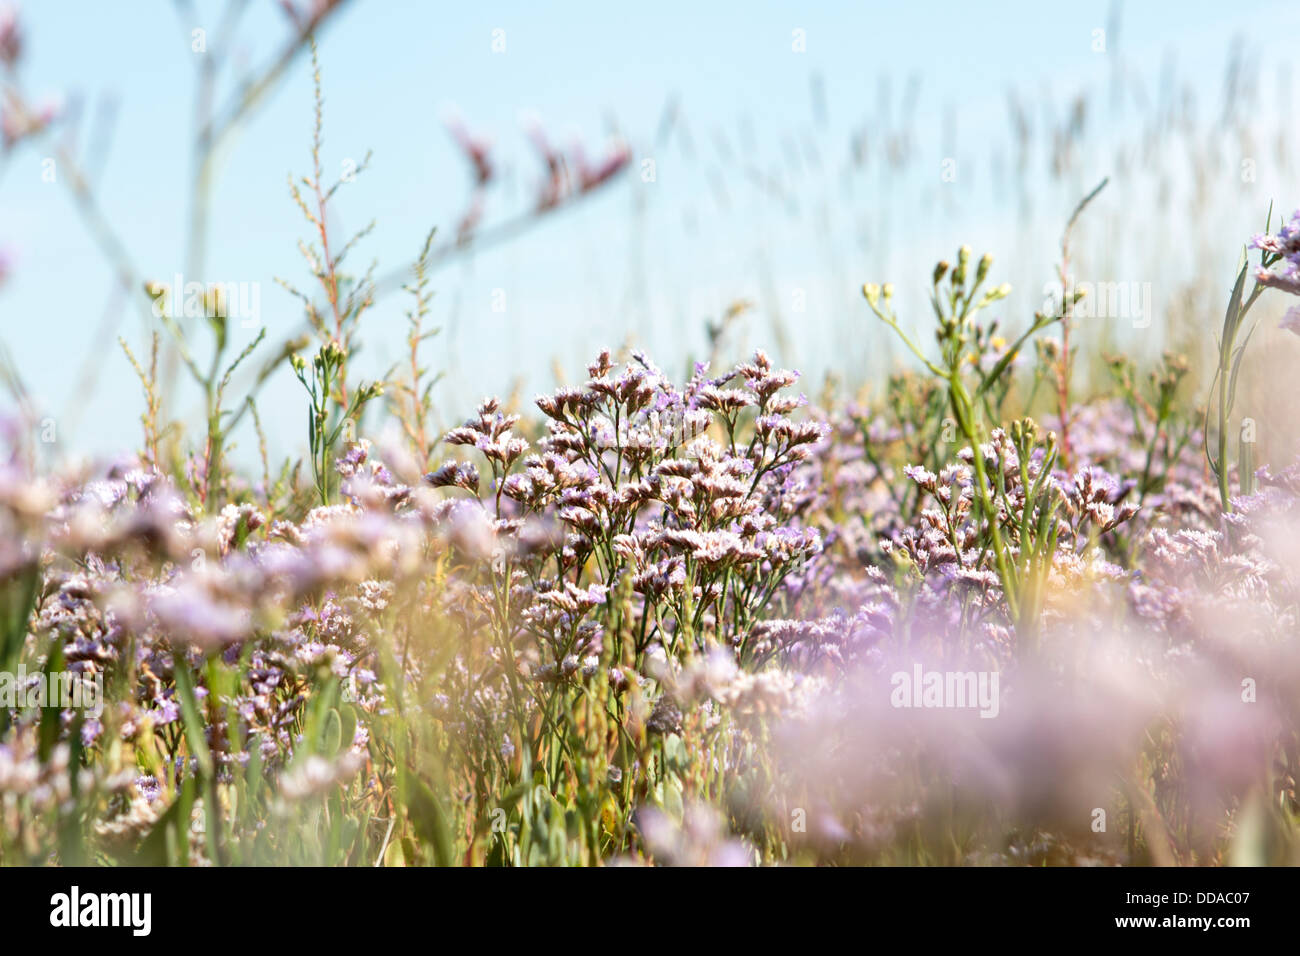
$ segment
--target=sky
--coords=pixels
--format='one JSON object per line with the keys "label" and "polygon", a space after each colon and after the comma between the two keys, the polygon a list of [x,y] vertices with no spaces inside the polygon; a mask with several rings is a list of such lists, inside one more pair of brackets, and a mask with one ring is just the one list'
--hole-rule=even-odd
{"label": "sky", "polygon": [[[1006,137],[1008,91],[1015,91],[1050,126],[1077,90],[1105,90],[1119,60],[1153,92],[1170,64],[1210,103],[1219,91],[1230,40],[1244,35],[1250,55],[1285,60],[1281,38],[1300,36],[1300,7],[1293,3],[1041,3],[548,3],[432,4],[354,0],[330,21],[318,40],[325,96],[323,161],[329,173],[374,154],[367,171],[340,189],[332,225],[343,234],[376,222],[353,260],[386,273],[410,263],[431,226],[451,237],[470,196],[471,174],[443,121],[455,109],[473,131],[490,137],[502,178],[485,207],[488,224],[526,211],[543,173],[520,122],[535,115],[554,142],[598,156],[616,139],[632,150],[629,173],[508,242],[453,259],[432,274],[433,322],[444,330],[428,347],[427,363],[445,376],[436,394],[440,420],[453,425],[487,392],[542,391],[558,368],[573,380],[601,346],[637,343],[672,370],[703,353],[706,323],[739,299],[759,302],[741,332],[745,344],[788,351],[807,374],[867,366],[879,340],[853,332],[852,297],[863,282],[911,276],[964,240],[1009,257],[1033,256],[1054,242],[1069,202],[1113,170],[1107,152],[1081,157],[1069,180],[1037,210],[1050,225],[1041,244],[998,199],[988,145]],[[218,87],[217,103],[235,95],[235,78],[268,63],[291,33],[284,12],[271,0],[250,0],[233,39],[220,34],[224,3],[28,1],[19,8],[25,46],[19,72],[25,96],[58,98],[80,118],[63,129],[90,174],[96,202],[140,273],[166,282],[185,269],[197,70],[210,51],[223,50],[236,67]],[[101,454],[138,444],[141,395],[116,336],[143,354],[149,334],[140,312],[121,303],[109,264],[80,219],[65,178],[44,182],[49,140],[22,144],[0,159],[0,244],[14,263],[0,291],[0,337],[41,410],[59,421],[67,448]],[[276,278],[304,287],[311,280],[295,245],[308,229],[288,195],[288,176],[309,171],[313,92],[309,59],[299,58],[218,159],[205,280],[255,284],[269,341],[291,334],[302,311]],[[404,296],[382,297],[362,327],[359,367],[375,375],[403,356]],[[303,392],[287,372],[266,386],[262,413],[276,447],[301,446]],[[855,136],[876,147],[889,133],[916,127],[900,168],[848,169]],[[182,388],[175,413],[195,422],[197,394]],[[1098,119],[1119,137],[1130,118],[1121,112]],[[666,132],[665,113],[673,102],[680,121]],[[232,333],[239,348],[257,331],[241,328]]]}

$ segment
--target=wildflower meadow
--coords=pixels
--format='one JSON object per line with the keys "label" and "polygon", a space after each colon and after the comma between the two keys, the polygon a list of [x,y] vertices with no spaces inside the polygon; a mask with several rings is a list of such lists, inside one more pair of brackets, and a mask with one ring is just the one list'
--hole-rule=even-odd
{"label": "wildflower meadow", "polygon": [[[680,340],[639,336],[612,314],[577,338],[555,332],[537,390],[518,385],[509,323],[533,324],[503,281],[504,326],[445,328],[476,256],[563,256],[549,238],[674,175],[668,153],[617,135],[585,151],[527,120],[527,174],[460,112],[426,121],[377,104],[374,125],[433,122],[468,176],[445,186],[462,211],[430,222],[402,260],[375,263],[356,192],[384,158],[355,143],[357,114],[333,106],[335,62],[354,55],[333,21],[366,11],[336,0],[264,3],[273,55],[241,65],[229,52],[245,3],[122,13],[179,21],[199,92],[192,131],[115,148],[174,151],[187,170],[186,241],[172,258],[133,257],[108,176],[89,168],[85,116],[31,94],[24,67],[50,18],[0,4],[3,196],[38,195],[80,222],[126,320],[107,326],[81,375],[45,381],[6,350],[0,440],[0,863],[7,866],[302,867],[584,866],[1228,867],[1300,864],[1300,432],[1293,430],[1300,313],[1300,189],[1295,121],[1275,132],[1282,193],[1239,179],[1236,159],[1200,167],[1217,210],[1252,227],[1186,235],[1138,212],[1127,191],[1137,173],[1109,157],[1056,180],[1023,233],[1046,266],[1029,277],[1016,249],[972,248],[937,206],[915,218],[945,251],[917,263],[917,248],[836,258],[835,332],[819,331],[799,308],[762,323],[763,301],[732,300]],[[295,170],[265,176],[299,228],[276,235],[276,284],[205,271],[213,250],[238,239],[215,191],[219,167],[269,96],[297,122]],[[50,287],[45,315],[16,310],[10,294],[31,258],[18,220],[0,218],[0,341],[49,322],[78,335],[100,327],[98,296],[70,261]],[[46,402],[101,374],[132,411],[127,441],[86,449]],[[789,358],[815,347],[874,356],[856,375]],[[1154,226],[1159,252],[1106,260],[1118,232]],[[485,57],[527,42],[506,23],[473,34]],[[90,401],[79,405],[80,436],[123,420]],[[1197,147],[1211,153],[1228,141],[1228,126],[1211,124]],[[862,185],[836,202],[870,211],[876,194]],[[494,372],[463,372],[468,353],[488,356]],[[1159,284],[1191,291],[1151,302]],[[923,174],[943,185],[942,155]]]}

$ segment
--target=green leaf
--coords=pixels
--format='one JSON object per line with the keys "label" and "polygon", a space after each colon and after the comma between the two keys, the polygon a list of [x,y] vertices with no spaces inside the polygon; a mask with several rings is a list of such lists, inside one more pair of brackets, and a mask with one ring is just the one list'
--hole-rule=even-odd
{"label": "green leaf", "polygon": [[326,715],[323,728],[321,749],[323,754],[329,756],[337,754],[341,748],[342,742],[342,721],[337,709],[331,709]]}
{"label": "green leaf", "polygon": [[44,685],[50,693],[44,702],[39,726],[38,751],[40,758],[43,763],[48,761],[58,740],[61,730],[61,711],[57,700],[53,700],[55,687],[50,677],[63,671],[64,661],[63,638],[57,634],[52,637],[43,673]]}
{"label": "green leaf", "polygon": [[661,806],[674,820],[681,822],[684,817],[684,808],[683,793],[681,783],[675,775],[670,775],[663,781]]}
{"label": "green leaf", "polygon": [[[1222,340],[1220,344],[1221,357],[1224,349],[1231,350],[1240,317],[1241,304],[1248,265],[1243,247],[1238,274],[1230,297],[1224,319]],[[1227,366],[1223,356],[1221,360],[1221,367]]]}
{"label": "green leaf", "polygon": [[194,690],[193,678],[179,651],[173,653],[177,695],[185,731],[185,736],[193,757],[197,760],[203,777],[210,777],[213,772],[213,763],[206,739],[205,729]]}
{"label": "green leaf", "polygon": [[29,618],[37,598],[42,577],[38,565],[34,562],[0,585],[0,613],[3,617],[0,626],[3,630],[0,634],[0,660],[5,670],[12,672],[16,670],[25,642]]}
{"label": "green leaf", "polygon": [[405,803],[408,815],[419,838],[433,849],[436,866],[453,866],[452,841],[445,814],[433,792],[426,783],[409,770],[405,775]]}
{"label": "green leaf", "polygon": [[1231,411],[1234,406],[1240,367],[1246,348],[1254,333],[1258,329],[1259,323],[1257,322],[1251,328],[1241,346],[1235,351],[1231,367],[1227,405],[1227,410]]}

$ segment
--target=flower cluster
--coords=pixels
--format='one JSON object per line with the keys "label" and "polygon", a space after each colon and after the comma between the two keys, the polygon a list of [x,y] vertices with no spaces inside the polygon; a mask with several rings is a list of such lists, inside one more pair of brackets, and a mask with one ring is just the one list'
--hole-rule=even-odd
{"label": "flower cluster", "polygon": [[[1119,393],[1068,409],[1071,450],[1029,417],[1010,418],[1013,362],[1030,333],[1008,348],[976,314],[1004,298],[1002,286],[977,296],[991,265],[961,252],[956,270],[936,270],[935,288],[949,298],[929,375],[895,374],[879,399],[810,404],[764,352],[718,372],[701,363],[678,385],[643,353],[597,355],[583,382],[537,398],[532,412],[489,398],[430,450],[417,427],[388,439],[357,437],[356,422],[381,386],[348,387],[345,348],[326,341],[313,364],[294,362],[310,399],[310,467],[250,488],[212,454],[163,459],[156,449],[98,470],[43,468],[22,441],[30,423],[7,421],[0,479],[0,670],[105,687],[102,713],[60,704],[0,706],[0,862],[513,864],[835,862],[1219,862],[1245,852],[1221,824],[1260,800],[1282,828],[1297,815],[1300,466],[1254,472],[1227,508],[1198,456],[1205,430],[1179,393],[1188,363],[1167,355],[1143,388],[1129,362],[1110,362]],[[1272,266],[1295,253],[1292,223],[1260,246]],[[889,288],[868,288],[871,307],[900,332]],[[1127,824],[1109,836],[1089,826],[1097,807]]]}
{"label": "flower cluster", "polygon": [[[1300,210],[1296,210],[1289,221],[1282,224],[1276,234],[1259,234],[1252,239],[1251,246],[1263,252],[1265,261],[1256,269],[1255,277],[1259,284],[1300,296]],[[1300,335],[1300,304],[1288,309],[1280,326]]]}

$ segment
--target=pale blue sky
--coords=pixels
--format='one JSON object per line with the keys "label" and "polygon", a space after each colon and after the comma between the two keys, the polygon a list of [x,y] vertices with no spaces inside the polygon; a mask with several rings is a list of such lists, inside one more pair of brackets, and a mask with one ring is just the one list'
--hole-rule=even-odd
{"label": "pale blue sky", "polygon": [[[1280,0],[1243,8],[1212,1],[1126,4],[1102,54],[1094,49],[1095,30],[1108,28],[1112,3],[822,3],[495,3],[451,5],[354,0],[326,30],[319,44],[325,87],[325,168],[374,152],[371,170],[339,193],[339,224],[350,229],[378,220],[354,265],[378,259],[381,273],[411,260],[430,225],[451,235],[468,194],[469,173],[440,120],[453,103],[474,130],[489,134],[515,188],[493,194],[487,220],[521,208],[541,172],[518,123],[521,113],[536,112],[561,145],[579,139],[591,156],[616,132],[658,169],[653,185],[630,176],[509,244],[435,272],[433,321],[446,329],[427,357],[448,375],[438,403],[444,421],[460,420],[483,393],[506,390],[518,375],[528,395],[545,387],[555,358],[575,377],[598,346],[636,340],[674,370],[703,346],[703,321],[741,297],[761,304],[740,332],[745,343],[781,352],[770,322],[780,311],[793,363],[811,373],[862,366],[882,339],[845,334],[858,318],[853,296],[863,280],[906,279],[963,241],[1048,264],[1067,201],[1115,169],[1109,151],[1080,157],[1071,182],[1049,188],[1044,170],[1043,235],[1026,236],[993,188],[989,153],[1008,140],[1007,92],[1014,89],[1038,122],[1063,122],[1069,96],[1087,89],[1104,97],[1118,57],[1154,98],[1167,63],[1203,97],[1202,116],[1217,111],[1230,38],[1240,33],[1268,82],[1300,37],[1300,8]],[[184,267],[195,63],[190,30],[202,26],[215,46],[222,3],[198,3],[194,18],[165,3],[29,2],[21,7],[27,46],[20,76],[29,95],[80,98],[92,114],[111,101],[117,117],[95,192],[141,273],[165,280]],[[64,187],[41,183],[42,144],[17,149],[0,172],[0,244],[16,252],[15,271],[0,293],[0,335],[45,411],[68,422],[72,446],[101,452],[137,443],[140,394],[114,339],[97,337],[114,284],[106,262],[83,228]],[[312,109],[309,66],[303,58],[223,155],[213,205],[208,280],[260,282],[262,315],[272,339],[297,325],[301,314],[273,278],[307,281],[295,244],[305,227],[287,194],[286,176],[307,171]],[[850,145],[857,129],[884,136],[886,103],[895,127],[912,76],[919,77],[913,149],[900,173],[848,175]],[[252,0],[241,24],[235,58],[263,64],[289,33],[283,15],[271,0]],[[363,333],[369,367],[379,368],[401,355],[404,298],[383,299]],[[274,442],[301,443],[302,395],[287,373],[269,387],[263,408]],[[677,96],[690,138],[657,141],[665,104]],[[145,333],[138,313],[119,308],[108,322],[142,350]],[[1105,112],[1091,121],[1101,143],[1121,136],[1132,115]],[[1262,173],[1255,201],[1300,201]],[[88,360],[101,370],[88,402],[75,379]],[[940,194],[940,163],[951,156],[962,173]],[[826,94],[824,122],[811,107],[814,75]],[[779,183],[784,199],[754,184],[750,168]],[[506,52],[492,51],[492,30],[505,30]],[[84,119],[77,147],[84,153],[94,124]],[[506,312],[491,311],[495,289],[506,290]],[[806,53],[791,50],[795,29],[806,31]],[[804,293],[805,313],[787,307],[797,289]],[[194,412],[194,394],[184,393],[182,411]]]}

